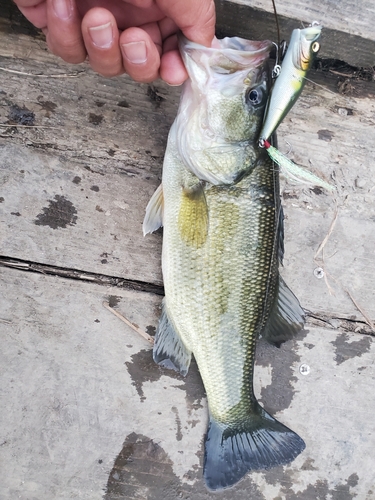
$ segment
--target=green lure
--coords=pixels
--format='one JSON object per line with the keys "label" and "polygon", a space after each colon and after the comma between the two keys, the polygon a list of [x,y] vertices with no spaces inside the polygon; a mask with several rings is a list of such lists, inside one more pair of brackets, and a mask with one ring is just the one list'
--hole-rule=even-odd
{"label": "green lure", "polygon": [[325,189],[331,192],[335,191],[335,187],[330,184],[312,173],[306,169],[301,167],[297,165],[280,152],[277,148],[274,147],[266,140],[261,141],[261,145],[265,147],[269,156],[282,170],[285,175],[290,178],[298,182],[303,182],[316,185]]}

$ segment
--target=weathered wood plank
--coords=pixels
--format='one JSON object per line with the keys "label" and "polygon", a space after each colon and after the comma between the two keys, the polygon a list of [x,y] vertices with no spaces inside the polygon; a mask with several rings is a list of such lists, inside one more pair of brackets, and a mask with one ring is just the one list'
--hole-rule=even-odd
{"label": "weathered wood plank", "polygon": [[[312,2],[298,2],[291,0],[285,0],[279,1],[275,0],[277,11],[280,15],[288,18],[303,21],[308,15],[310,20],[316,20],[321,22],[325,27],[345,32],[352,35],[357,35],[375,42],[375,38],[372,21],[375,19],[375,8],[374,3],[370,0],[362,0],[355,4],[350,0],[343,0],[339,3],[335,0],[315,0]],[[230,0],[234,3],[253,7],[267,12],[274,13],[273,8],[272,1],[268,0]]]}
{"label": "weathered wood plank", "polygon": [[[357,67],[375,67],[375,36],[373,27],[375,23],[375,9],[372,0],[360,0],[354,4],[349,0],[338,1],[334,0],[316,0],[312,2],[295,2],[291,0],[276,2],[282,39],[289,40],[292,30],[315,21],[320,21],[324,26],[320,57],[338,59]],[[277,41],[276,24],[271,0],[215,0],[217,12],[217,32],[219,36],[241,36],[251,39],[263,39],[267,38]],[[3,0],[0,13],[0,30],[9,37],[9,50],[13,46],[17,47],[17,40],[12,39],[15,35],[24,34],[32,35],[39,42],[43,39],[37,30],[23,20],[19,12],[10,0]],[[29,55],[33,50],[32,44],[27,48],[23,47],[24,55]]]}
{"label": "weathered wood plank", "polygon": [[[156,89],[134,83],[125,76],[109,80],[101,77],[82,65],[76,78],[42,78],[1,71],[0,124],[17,123],[17,114],[26,108],[35,115],[32,128],[4,127],[0,128],[2,192],[3,225],[0,246],[1,253],[9,257],[153,283],[161,284],[160,257],[161,239],[159,234],[142,238],[141,227],[145,206],[160,180],[162,161],[169,127],[173,120],[178,106],[179,90],[157,82]],[[349,81],[347,86],[354,94],[345,96],[327,91],[334,88],[338,77],[329,73],[316,72],[311,74],[324,88],[308,83],[302,96],[279,129],[280,150],[288,150],[287,140],[292,146],[292,159],[329,179],[333,176],[338,188],[337,202],[339,209],[338,221],[325,248],[323,267],[321,259],[314,261],[316,250],[328,231],[334,215],[336,201],[318,191],[286,184],[283,195],[286,217],[286,253],[284,274],[306,309],[333,317],[352,317],[363,321],[363,316],[342,288],[347,289],[373,321],[375,317],[374,284],[374,243],[375,192],[372,171],[372,145],[375,141],[375,107],[373,99],[363,97],[364,89]],[[77,72],[77,67],[65,64],[48,52],[43,41],[25,34],[0,31],[0,66],[30,74],[38,73],[67,75]],[[329,282],[337,295],[331,296],[324,281],[314,277],[313,270],[319,266],[325,268]],[[67,212],[68,221],[56,223],[55,207]],[[373,81],[365,92],[370,95],[375,93]],[[330,276],[343,284],[337,285]]]}
{"label": "weathered wood plank", "polygon": [[[142,224],[144,209],[154,189],[152,182],[108,168],[105,174],[87,170],[76,162],[12,145],[0,144],[0,160],[2,167],[1,210],[6,218],[6,225],[1,229],[0,253],[6,256],[41,263],[158,284],[162,284],[160,265],[161,239],[160,234],[144,238],[142,234]],[[93,161],[99,162],[98,158],[93,157]],[[125,165],[124,170],[132,167]]]}
{"label": "weathered wood plank", "polygon": [[317,498],[373,499],[375,445],[372,423],[375,394],[373,390],[375,345],[373,337],[313,327],[279,349],[263,344],[259,346],[255,379],[256,391],[263,405],[302,436],[306,442],[306,450],[289,466],[250,474],[245,480],[228,492],[209,495],[201,480],[203,455],[202,442],[207,420],[206,400],[196,367],[193,365],[186,380],[153,364],[148,344],[101,305],[106,298],[133,322],[149,332],[154,330],[159,312],[160,299],[148,294],[132,292],[69,280],[1,269],[2,300],[0,304],[2,388],[0,438],[2,461],[0,485],[0,497],[12,500],[20,498],[98,500],[105,494],[106,500],[140,498],[144,500],[173,500],[177,498],[255,500],[278,498],[313,500]]}
{"label": "weathered wood plank", "polygon": [[[357,67],[371,67],[375,65],[375,37],[373,27],[375,23],[375,9],[372,0],[362,0],[354,4],[349,0],[338,2],[334,0],[319,0],[311,2],[296,2],[292,0],[276,2],[282,39],[288,41],[292,30],[315,21],[320,21],[324,27],[322,36],[320,57],[338,59]],[[267,38],[277,41],[277,33],[274,13],[271,0],[216,0],[218,33],[221,35],[240,36],[251,39],[262,39]]]}
{"label": "weathered wood plank", "polygon": [[[145,207],[160,178],[162,160],[168,127],[177,109],[177,95],[173,94],[171,102],[165,88],[160,86],[165,97],[158,107],[147,97],[147,88],[132,84],[126,77],[108,81],[88,72],[75,79],[56,80],[40,79],[4,73],[0,120],[7,124],[12,107],[26,108],[35,113],[35,128],[3,128],[1,143],[2,209],[5,219],[0,246],[1,253],[10,257],[154,283],[161,284],[160,261],[161,235],[142,237],[141,226]],[[372,229],[375,213],[371,147],[375,140],[375,109],[373,100],[339,96],[308,84],[305,93],[279,129],[280,149],[288,150],[287,141],[293,146],[293,159],[330,179],[333,175],[338,186],[339,219],[325,250],[325,268],[351,291],[371,317],[375,317],[373,294],[374,272],[374,233]],[[336,289],[336,296],[330,296],[324,281],[315,279],[312,271],[322,263],[314,261],[315,252],[326,234],[334,216],[335,202],[331,197],[308,188],[297,188],[287,184],[284,195],[284,206],[287,217],[285,275],[307,309],[337,316],[361,316],[349,298],[330,280],[331,286]],[[90,110],[105,117],[100,125],[89,124]],[[115,107],[113,102],[127,98],[130,108]],[[66,211],[65,219],[58,220],[55,208]],[[3,64],[14,67],[14,60],[3,59]],[[22,68],[32,72],[34,67],[23,62]],[[57,128],[37,128],[38,124]],[[52,71],[51,67],[45,63],[44,70]],[[158,120],[161,126],[156,130],[154,123]],[[126,93],[121,90],[126,83]],[[139,110],[143,106],[147,113]]]}
{"label": "weathered wood plank", "polygon": [[[285,277],[307,308],[316,311],[336,311],[338,315],[350,313],[359,318],[358,310],[353,313],[353,305],[343,289],[347,289],[367,311],[371,319],[375,317],[373,294],[375,279],[375,244],[373,231],[375,216],[375,188],[372,155],[367,146],[375,142],[375,105],[373,99],[338,96],[309,84],[302,98],[279,128],[279,146],[282,152],[292,148],[291,159],[330,180],[337,188],[337,195],[331,196],[309,188],[294,188],[291,183],[285,186],[283,194],[286,217],[286,231],[285,240],[286,248]],[[328,233],[337,208],[338,214],[337,221],[321,254],[314,260],[318,247]],[[317,267],[324,268],[329,286],[322,279],[317,279],[312,272]],[[330,286],[334,295],[329,294]]]}
{"label": "weathered wood plank", "polygon": [[[157,89],[148,85],[137,85],[125,76],[110,80],[99,77],[83,65],[83,73],[76,78],[63,77],[77,72],[77,67],[64,64],[45,50],[45,43],[22,35],[10,37],[0,33],[0,53],[11,57],[1,57],[0,66],[31,74],[61,74],[63,78],[40,78],[1,71],[0,123],[17,123],[17,109],[20,115],[25,108],[35,115],[34,128],[23,128],[27,121],[17,128],[0,128],[2,168],[2,210],[11,217],[2,233],[0,253],[17,258],[161,284],[160,259],[160,234],[143,238],[141,228],[145,207],[160,181],[162,162],[168,131],[175,115],[178,102],[178,91],[159,84]],[[54,208],[67,211],[65,225],[45,217],[46,212],[52,214]],[[28,46],[30,60],[24,58]]]}

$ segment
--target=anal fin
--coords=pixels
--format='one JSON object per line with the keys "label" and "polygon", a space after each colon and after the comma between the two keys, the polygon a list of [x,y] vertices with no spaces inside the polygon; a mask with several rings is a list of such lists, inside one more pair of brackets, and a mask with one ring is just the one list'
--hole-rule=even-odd
{"label": "anal fin", "polygon": [[172,369],[179,372],[184,376],[187,374],[191,360],[191,351],[186,348],[168,316],[165,301],[163,301],[162,313],[156,333],[153,351],[153,358],[156,363],[166,368]]}
{"label": "anal fin", "polygon": [[289,288],[280,275],[278,279],[277,292],[275,298],[274,304],[271,310],[269,317],[261,334],[267,341],[278,346],[284,342],[292,338],[303,328],[305,317],[304,312],[297,298]]}

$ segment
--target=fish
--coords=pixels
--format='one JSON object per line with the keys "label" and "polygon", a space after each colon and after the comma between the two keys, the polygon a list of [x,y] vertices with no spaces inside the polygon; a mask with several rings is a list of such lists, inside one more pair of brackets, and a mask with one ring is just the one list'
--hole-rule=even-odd
{"label": "fish", "polygon": [[162,268],[165,292],[153,350],[154,361],[160,365],[178,371],[185,377],[194,354],[207,395],[209,420],[205,443],[203,475],[208,490],[215,491],[231,487],[244,477],[247,472],[287,464],[303,451],[305,444],[301,437],[270,415],[257,401],[253,387],[254,362],[257,339],[261,336],[276,346],[293,337],[304,327],[304,312],[296,298],[279,274],[279,263],[283,257],[283,213],[280,201],[278,171],[263,148],[259,147],[259,136],[270,89],[269,56],[272,46],[271,41],[250,41],[237,37],[228,37],[217,41],[214,48],[206,48],[180,36],[180,51],[189,76],[184,85],[176,118],[169,133],[163,167],[162,182],[147,205],[143,226],[144,235],[163,226]]}
{"label": "fish", "polygon": [[297,29],[293,30],[287,51],[281,66],[280,72],[273,86],[260,136],[260,142],[269,139],[295,103],[301,93],[306,82],[306,76],[312,65],[320,49],[320,45],[318,41],[321,34],[322,27],[319,23],[315,22],[310,26],[303,29]]}

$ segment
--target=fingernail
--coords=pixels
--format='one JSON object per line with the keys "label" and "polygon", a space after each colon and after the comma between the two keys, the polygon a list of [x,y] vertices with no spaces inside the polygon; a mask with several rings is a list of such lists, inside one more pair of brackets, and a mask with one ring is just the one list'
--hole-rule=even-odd
{"label": "fingernail", "polygon": [[136,42],[131,42],[121,45],[123,52],[124,56],[132,63],[137,64],[141,64],[147,61],[147,54],[146,43],[143,41]]}
{"label": "fingernail", "polygon": [[102,48],[106,48],[110,47],[113,41],[113,33],[112,26],[111,22],[106,23],[106,24],[94,27],[88,29],[91,38],[93,42],[97,47]]}
{"label": "fingernail", "polygon": [[66,20],[70,18],[73,12],[71,0],[53,0],[53,8],[55,12],[56,16],[62,20]]}

